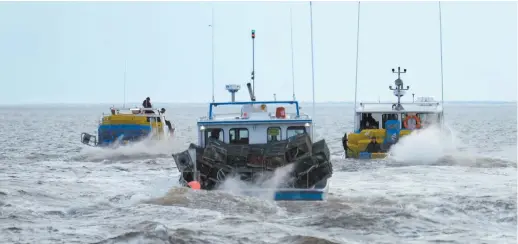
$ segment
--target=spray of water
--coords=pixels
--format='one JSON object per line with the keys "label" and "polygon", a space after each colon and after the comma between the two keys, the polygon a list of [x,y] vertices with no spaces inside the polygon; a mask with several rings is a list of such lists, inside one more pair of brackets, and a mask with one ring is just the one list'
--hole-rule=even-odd
{"label": "spray of water", "polygon": [[409,135],[401,138],[399,142],[390,149],[387,159],[400,165],[454,165],[470,167],[516,167],[516,160],[505,158],[501,156],[482,154],[469,148],[461,148],[462,144],[458,143],[460,141],[455,130],[446,125],[442,127],[434,125],[427,128],[413,132]]}
{"label": "spray of water", "polygon": [[290,174],[293,169],[293,163],[277,169],[272,173],[268,174],[267,172],[259,177],[253,182],[245,182],[240,180],[239,176],[229,177],[219,186],[218,190],[220,190],[231,193],[237,195],[242,195],[253,196],[265,200],[273,200],[275,190],[290,180]]}
{"label": "spray of water", "polygon": [[186,146],[170,137],[165,137],[158,140],[148,137],[143,140],[125,145],[122,145],[118,139],[113,146],[101,148],[102,147],[84,147],[79,154],[87,160],[103,160],[101,159],[114,160],[128,158],[136,159],[135,158],[154,156],[171,156],[171,154],[175,149],[184,147]]}
{"label": "spray of water", "polygon": [[434,164],[446,157],[450,157],[458,153],[455,133],[446,127],[440,127],[436,125],[431,126],[421,130],[417,130],[406,136],[401,138],[397,144],[391,147],[388,158],[399,163],[412,164]]}

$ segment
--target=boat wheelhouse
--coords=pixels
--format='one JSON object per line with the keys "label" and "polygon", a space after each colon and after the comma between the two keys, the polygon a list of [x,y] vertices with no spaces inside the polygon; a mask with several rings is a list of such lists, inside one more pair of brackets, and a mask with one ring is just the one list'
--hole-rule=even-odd
{"label": "boat wheelhouse", "polygon": [[[443,118],[443,108],[442,103],[434,101],[432,97],[422,97],[415,101],[405,103],[400,100],[410,88],[408,85],[405,89],[400,75],[407,72],[405,68],[402,73],[399,66],[397,72],[393,68],[391,72],[399,74],[395,82],[395,87],[389,86],[390,89],[398,99],[396,103],[360,103],[355,107],[354,126],[354,132],[344,137],[344,145],[347,158],[384,158],[392,145],[398,142],[399,138],[410,134],[414,131],[426,128],[432,125],[437,125],[442,126]],[[373,143],[376,142],[377,146]]]}
{"label": "boat wheelhouse", "polygon": [[[301,112],[297,101],[252,101],[248,102],[235,102],[209,103],[209,115],[205,117],[200,118],[197,123],[199,129],[198,136],[198,146],[203,147],[207,145],[208,138],[214,138],[231,145],[265,144],[271,142],[286,140],[291,137],[300,134],[307,133],[312,141],[312,120],[310,116]],[[240,112],[233,114],[218,114],[213,111],[218,107],[231,107],[229,106],[240,107]],[[295,111],[291,113],[286,112],[286,105],[290,106],[294,106]],[[269,108],[273,107],[273,113]]]}
{"label": "boat wheelhouse", "polygon": [[145,138],[158,139],[164,139],[173,135],[175,129],[172,123],[166,119],[165,114],[166,110],[163,108],[159,109],[145,108],[116,108],[112,107],[109,114],[103,113],[99,120],[99,124],[97,132],[97,136],[87,133],[81,133],[81,142],[86,145],[103,147],[121,144],[125,144],[141,140]]}

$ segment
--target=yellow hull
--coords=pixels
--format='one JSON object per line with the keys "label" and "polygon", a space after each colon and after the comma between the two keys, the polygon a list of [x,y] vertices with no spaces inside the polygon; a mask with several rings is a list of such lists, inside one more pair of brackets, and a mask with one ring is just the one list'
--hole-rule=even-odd
{"label": "yellow hull", "polygon": [[149,122],[148,117],[139,115],[127,114],[117,114],[115,115],[108,115],[103,117],[102,122],[101,124],[105,125],[120,124],[124,124],[145,125],[150,125],[154,127],[162,127],[165,125],[163,121],[158,122],[154,122],[154,121]]}
{"label": "yellow hull", "polygon": [[[370,138],[374,136],[377,142],[381,144],[384,140],[386,136],[386,132],[385,129],[366,129],[358,133],[352,133],[348,134],[347,139],[348,139],[347,143],[348,149],[346,154],[348,158],[366,158],[368,155],[368,158],[376,159],[385,158],[387,155],[387,153],[373,153],[367,154],[363,153],[366,149],[371,140]],[[409,130],[400,130],[399,137],[400,138],[404,136],[408,135],[412,132]]]}

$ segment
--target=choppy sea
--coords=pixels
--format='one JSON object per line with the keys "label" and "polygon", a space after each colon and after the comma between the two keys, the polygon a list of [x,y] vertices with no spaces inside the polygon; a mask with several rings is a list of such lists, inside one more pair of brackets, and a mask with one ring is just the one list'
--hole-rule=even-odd
{"label": "choppy sea", "polygon": [[0,243],[198,243],[203,244],[260,243],[319,243],[517,243],[517,103],[489,104],[446,104],[445,109],[446,124],[450,130],[447,134],[432,128],[406,138],[394,149],[390,159],[371,161],[345,159],[340,139],[345,132],[352,131],[352,104],[317,104],[315,119],[316,138],[325,138],[331,151],[334,170],[327,202],[304,203],[298,202],[274,202],[269,199],[243,196],[230,191],[194,191],[178,187],[178,174],[170,154],[185,150],[187,145],[196,139],[195,119],[207,113],[206,105],[164,105],[168,116],[176,125],[177,131],[173,140],[158,143],[149,141],[115,149],[101,149],[84,146],[80,142],[80,132],[95,132],[100,113],[108,111],[108,106],[93,105],[0,106]]}

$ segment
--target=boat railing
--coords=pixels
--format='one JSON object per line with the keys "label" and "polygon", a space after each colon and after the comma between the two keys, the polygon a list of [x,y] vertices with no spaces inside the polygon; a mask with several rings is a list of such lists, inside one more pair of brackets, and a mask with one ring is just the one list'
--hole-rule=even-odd
{"label": "boat railing", "polygon": [[[138,115],[142,116],[144,115],[148,117],[158,117],[162,116],[161,109],[155,108],[145,108],[141,107],[127,108],[121,108],[111,107],[110,109],[111,115],[119,114],[124,115]],[[151,111],[154,113],[146,113],[146,111]],[[106,115],[104,112],[102,115]]]}
{"label": "boat railing", "polygon": [[300,110],[299,106],[298,101],[250,101],[248,102],[214,102],[209,104],[209,116],[208,114],[209,119],[213,119],[213,108],[219,106],[226,106],[247,105],[252,105],[259,104],[257,105],[268,104],[286,104],[295,105],[296,109],[296,117],[300,117]]}
{"label": "boat railing", "polygon": [[141,107],[125,108],[121,108],[111,107],[110,110],[123,111],[149,111],[160,112],[161,109],[157,108],[145,108]]}
{"label": "boat railing", "polygon": [[[358,104],[362,107],[363,107],[366,105],[390,105],[397,104],[397,102],[362,102]],[[406,105],[432,105],[439,106],[440,104],[440,102],[410,102],[406,103],[401,103],[399,104]]]}
{"label": "boat railing", "polygon": [[[199,118],[199,121],[206,121],[213,120],[217,118],[224,118],[231,119],[240,118],[242,114],[238,113],[221,113],[215,114],[213,113],[211,118],[208,116],[203,116]],[[286,113],[286,115],[287,115],[285,120],[296,119],[310,119],[310,116],[306,114],[299,114],[299,117],[297,117],[297,113]],[[275,119],[275,113],[273,112],[267,112],[263,113],[267,115],[268,116],[262,116],[256,118],[258,119]],[[255,118],[253,115],[248,118],[254,120]]]}

